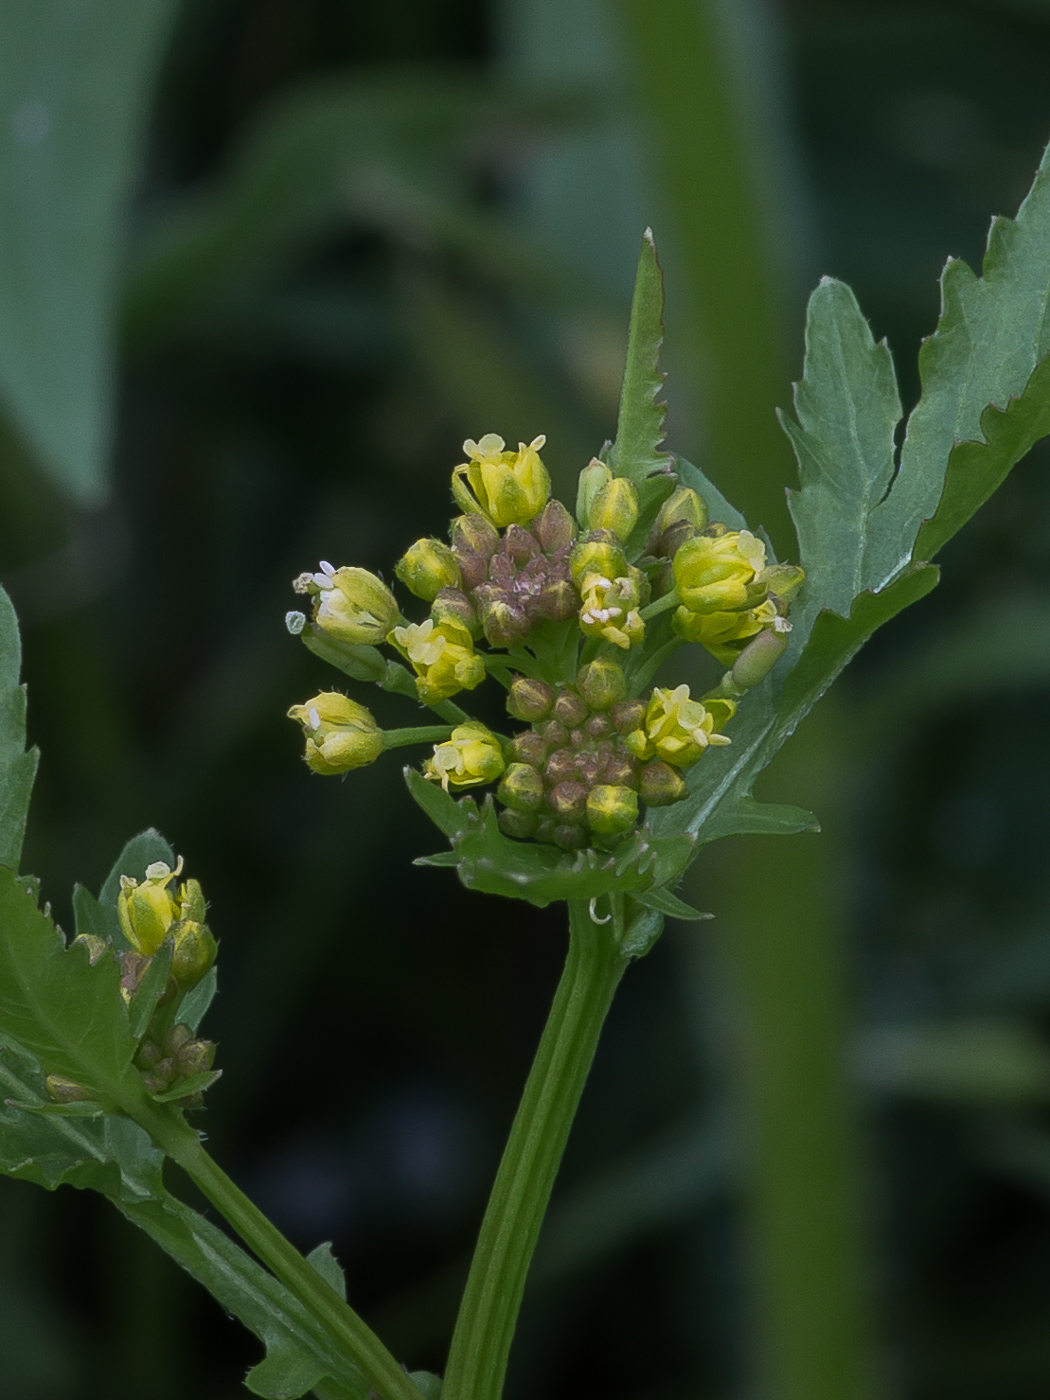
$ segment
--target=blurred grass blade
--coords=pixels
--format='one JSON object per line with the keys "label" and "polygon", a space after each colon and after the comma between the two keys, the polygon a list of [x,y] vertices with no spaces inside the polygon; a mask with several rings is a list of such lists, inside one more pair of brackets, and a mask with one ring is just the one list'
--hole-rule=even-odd
{"label": "blurred grass blade", "polygon": [[6,593],[0,588],[0,864],[17,872],[24,836],[29,804],[39,756],[36,748],[26,751],[26,690],[19,683],[21,663],[21,647],[17,621],[13,607]]}
{"label": "blurred grass blade", "polygon": [[124,206],[142,132],[154,63],[167,29],[170,0],[37,0],[0,6],[0,87],[5,95],[3,138],[0,142],[0,203],[5,211],[0,230],[0,393],[11,415],[49,475],[81,505],[97,505],[106,494],[114,383],[114,311]]}

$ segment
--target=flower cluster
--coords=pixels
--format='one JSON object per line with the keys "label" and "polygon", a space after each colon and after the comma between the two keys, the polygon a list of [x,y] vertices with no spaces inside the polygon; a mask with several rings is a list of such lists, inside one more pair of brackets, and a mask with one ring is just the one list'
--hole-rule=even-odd
{"label": "flower cluster", "polygon": [[[307,765],[320,774],[342,773],[371,762],[386,748],[437,738],[423,773],[449,793],[496,783],[500,827],[507,836],[566,848],[610,847],[635,828],[647,809],[680,801],[687,793],[686,773],[711,749],[731,743],[723,731],[746,692],[768,674],[787,645],[789,606],[805,579],[801,568],[768,562],[766,545],[749,531],[710,521],[703,497],[666,472],[637,484],[596,458],[581,471],[574,515],[551,495],[541,436],[513,451],[494,433],[464,444],[467,460],[452,472],[452,496],[463,513],[451,523],[448,541],[427,537],[411,545],[395,566],[396,579],[430,610],[424,618],[409,620],[389,586],[363,569],[325,564],[295,580],[295,588],[312,599],[312,615],[289,614],[289,627],[322,656],[360,675],[362,652],[386,643],[412,668],[371,660],[369,676],[388,689],[410,692],[447,721],[447,728],[382,731],[366,709],[337,692],[326,692],[288,710],[305,732]],[[680,645],[699,643],[728,669],[718,685],[698,699],[687,686],[653,687],[655,668]],[[507,713],[528,728],[502,737],[452,704],[452,697],[477,688],[488,675],[507,687]]]}

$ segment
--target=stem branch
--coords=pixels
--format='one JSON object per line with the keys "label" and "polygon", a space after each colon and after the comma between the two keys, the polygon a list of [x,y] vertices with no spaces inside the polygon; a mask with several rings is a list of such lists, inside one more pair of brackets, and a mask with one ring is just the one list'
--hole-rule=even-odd
{"label": "stem branch", "polygon": [[499,1400],[527,1272],[566,1142],[611,1001],[626,965],[614,933],[619,924],[598,927],[590,918],[587,901],[569,901],[570,939],[566,963],[498,1172],[478,1240],[451,1347],[442,1400]]}

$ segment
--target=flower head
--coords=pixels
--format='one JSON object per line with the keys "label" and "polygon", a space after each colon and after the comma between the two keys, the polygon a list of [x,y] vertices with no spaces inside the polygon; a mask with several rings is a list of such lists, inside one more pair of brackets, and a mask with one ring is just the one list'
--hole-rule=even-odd
{"label": "flower head", "polygon": [[689,767],[700,759],[708,747],[729,744],[731,739],[717,732],[735,711],[735,705],[729,700],[717,700],[706,703],[691,699],[689,686],[683,684],[673,690],[654,688],[641,726],[626,737],[627,748],[642,761],[657,758],[678,768]]}
{"label": "flower head", "polygon": [[388,640],[412,663],[417,675],[417,693],[425,703],[449,697],[465,689],[474,689],[485,677],[485,668],[482,659],[475,651],[471,634],[465,626],[448,617],[436,624],[432,618],[421,623],[393,628]]}
{"label": "flower head", "polygon": [[370,764],[378,758],[384,747],[383,735],[371,713],[364,707],[337,692],[325,692],[317,695],[303,705],[292,706],[287,713],[290,718],[301,724],[306,739],[305,762],[313,771],[323,775],[334,775]]}
{"label": "flower head", "polygon": [[323,560],[317,573],[303,573],[294,582],[295,591],[312,595],[315,600],[314,620],[318,627],[336,639],[354,645],[376,645],[383,641],[400,616],[398,605],[392,593],[380,579],[365,569],[354,567],[335,568]]}
{"label": "flower head", "polygon": [[765,567],[765,545],[748,530],[694,536],[681,545],[674,557],[673,566],[676,586],[684,608],[699,614],[746,609],[765,599],[766,588],[755,579]]}
{"label": "flower head", "polygon": [[638,610],[640,602],[640,587],[637,579],[629,576],[610,579],[600,574],[585,574],[581,584],[583,601],[580,613],[580,626],[585,635],[597,637],[626,650],[643,640],[645,626]]}
{"label": "flower head", "polygon": [[452,484],[453,495],[460,508],[469,514],[480,512],[498,528],[528,522],[541,511],[550,494],[550,477],[538,453],[547,440],[541,434],[529,444],[520,443],[517,452],[505,450],[505,441],[496,434],[486,434],[478,441],[467,439],[462,446],[470,461],[454,468]]}
{"label": "flower head", "polygon": [[481,723],[472,721],[455,728],[447,741],[435,747],[433,757],[424,763],[424,773],[427,778],[439,782],[447,792],[449,787],[466,788],[494,781],[504,773],[505,765],[499,739]]}
{"label": "flower head", "polygon": [[121,875],[117,907],[118,918],[122,932],[137,953],[149,958],[155,954],[170,934],[174,936],[177,944],[180,933],[188,928],[202,929],[206,908],[199,881],[189,880],[176,887],[175,883],[182,871],[183,863],[181,856],[174,869],[161,860],[147,866],[143,881]]}

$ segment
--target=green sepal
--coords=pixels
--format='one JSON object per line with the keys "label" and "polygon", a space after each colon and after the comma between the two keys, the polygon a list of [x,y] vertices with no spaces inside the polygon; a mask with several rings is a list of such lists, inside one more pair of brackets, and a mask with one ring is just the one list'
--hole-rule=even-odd
{"label": "green sepal", "polygon": [[418,859],[415,864],[455,867],[462,882],[470,889],[524,899],[542,908],[556,900],[596,898],[608,893],[656,889],[681,877],[695,846],[695,837],[678,831],[655,839],[646,828],[637,831],[608,853],[588,848],[569,855],[545,844],[514,841],[499,830],[493,798],[487,797],[480,811],[472,797],[456,801],[412,769],[405,769],[406,781],[414,798],[451,841],[452,851]]}
{"label": "green sepal", "polygon": [[149,1097],[156,1103],[164,1103],[175,1102],[207,1089],[222,1075],[222,1070],[204,1071],[180,1080],[169,1089],[154,1093],[150,1093]]}
{"label": "green sepal", "polygon": [[672,917],[686,921],[700,921],[712,919],[714,914],[698,911],[677,897],[667,887],[646,892],[637,892],[632,896],[638,903],[666,917]]}
{"label": "green sepal", "polygon": [[167,986],[173,953],[173,942],[169,937],[163,943],[153,959],[128,1005],[129,1026],[136,1041],[140,1041],[147,1031],[157,1005]]}
{"label": "green sepal", "polygon": [[26,688],[19,684],[21,661],[21,645],[15,612],[6,592],[0,587],[0,864],[17,871],[19,865],[31,795],[39,757],[37,749],[26,750]]}

